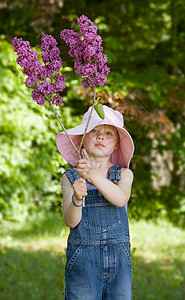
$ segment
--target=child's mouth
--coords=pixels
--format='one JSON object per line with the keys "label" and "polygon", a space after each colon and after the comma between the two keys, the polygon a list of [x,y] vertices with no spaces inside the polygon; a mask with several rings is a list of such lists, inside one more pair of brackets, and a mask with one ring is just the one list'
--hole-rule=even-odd
{"label": "child's mouth", "polygon": [[101,148],[106,147],[102,144],[95,144],[96,147],[103,147]]}

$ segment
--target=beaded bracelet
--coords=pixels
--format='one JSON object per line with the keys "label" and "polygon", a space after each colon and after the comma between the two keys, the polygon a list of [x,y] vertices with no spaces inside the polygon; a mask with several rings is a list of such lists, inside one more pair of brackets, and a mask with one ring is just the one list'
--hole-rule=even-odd
{"label": "beaded bracelet", "polygon": [[83,205],[81,204],[82,205],[77,205],[74,201],[74,197],[75,195],[73,193],[72,199],[72,203],[77,207],[81,207]]}

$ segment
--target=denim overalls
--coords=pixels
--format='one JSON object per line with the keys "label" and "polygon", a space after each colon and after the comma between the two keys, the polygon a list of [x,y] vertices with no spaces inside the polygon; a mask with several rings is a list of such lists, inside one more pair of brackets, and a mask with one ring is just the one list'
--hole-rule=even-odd
{"label": "denim overalls", "polygon": [[[75,228],[71,228],[68,240],[68,244],[66,253],[67,259],[65,274],[65,300],[132,300],[132,268],[130,256],[130,248],[129,227],[126,206],[120,208],[113,205],[107,201],[98,189],[89,189],[88,194],[85,198],[85,207],[82,208],[82,218],[80,222]],[[108,179],[112,181],[120,179],[120,173],[121,167],[114,165],[108,170]],[[75,168],[66,171],[66,175],[72,184],[80,177]]]}

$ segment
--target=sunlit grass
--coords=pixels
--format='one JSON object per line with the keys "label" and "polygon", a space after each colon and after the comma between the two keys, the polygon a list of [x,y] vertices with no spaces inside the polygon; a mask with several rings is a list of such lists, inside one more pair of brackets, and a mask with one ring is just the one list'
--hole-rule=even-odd
{"label": "sunlit grass", "polygon": [[[64,276],[65,256],[66,240],[69,230],[64,226],[61,214],[41,212],[41,214],[33,215],[26,224],[5,222],[0,228],[0,300],[23,300],[64,300]],[[151,222],[141,221],[137,222],[130,220],[130,225],[132,248],[133,278],[133,300],[183,300],[185,269],[185,232],[181,229],[175,227],[166,221]]]}
{"label": "sunlit grass", "polygon": [[163,300],[180,300],[184,299],[185,281],[184,283],[185,275],[185,231],[179,228],[175,227],[169,222],[163,220],[159,220],[155,223],[150,221],[131,222],[131,229],[133,272],[133,286],[134,300],[146,299],[147,300],[154,300],[158,299]]}
{"label": "sunlit grass", "polygon": [[64,277],[65,255],[67,229],[63,225],[62,216],[52,213],[41,213],[39,214],[29,218],[31,219],[25,224],[17,223],[10,223],[6,222],[1,230],[0,245],[1,243],[0,262],[0,299],[5,300],[20,300],[24,299],[27,300],[38,300],[42,299],[55,300],[64,298]]}

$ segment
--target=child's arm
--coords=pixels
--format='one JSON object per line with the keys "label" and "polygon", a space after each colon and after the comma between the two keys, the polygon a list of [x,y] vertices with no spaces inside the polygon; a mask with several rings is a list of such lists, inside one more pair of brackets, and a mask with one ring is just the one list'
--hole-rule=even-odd
{"label": "child's arm", "polygon": [[94,171],[89,179],[90,179],[93,184],[94,184],[107,200],[114,205],[120,207],[124,206],[129,200],[131,192],[131,188],[133,180],[133,174],[131,170],[129,169],[122,169],[121,172],[121,178],[118,183],[117,185],[112,182],[103,176],[97,171]]}
{"label": "child's arm", "polygon": [[82,216],[82,207],[76,207],[72,202],[72,197],[74,193],[74,201],[77,205],[81,205],[82,203],[82,196],[86,196],[87,194],[86,182],[85,179],[81,178],[77,179],[72,186],[65,173],[62,178],[62,182],[63,200],[63,213],[64,221],[66,225],[72,228],[76,227],[80,221]]}
{"label": "child's arm", "polygon": [[133,174],[131,170],[129,169],[122,169],[121,172],[121,178],[118,183],[117,185],[112,182],[106,178],[100,173],[99,174],[98,170],[93,168],[93,166],[92,162],[88,159],[82,159],[77,161],[79,167],[77,170],[78,174],[83,177],[83,178],[88,179],[92,182],[108,201],[114,205],[120,207],[124,206],[128,201],[130,197],[132,183],[133,181]]}
{"label": "child's arm", "polygon": [[[117,185],[112,182],[106,178],[96,170],[90,173],[90,176],[86,177],[91,180],[91,181],[103,195],[109,202],[116,206],[121,207],[125,205],[128,201],[130,197],[132,183],[133,181],[133,174],[131,170],[129,169],[122,169],[121,172],[121,178]],[[79,173],[80,175],[85,177],[84,171],[83,174]]]}

